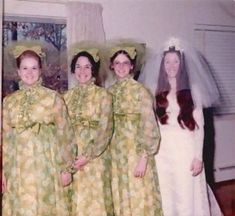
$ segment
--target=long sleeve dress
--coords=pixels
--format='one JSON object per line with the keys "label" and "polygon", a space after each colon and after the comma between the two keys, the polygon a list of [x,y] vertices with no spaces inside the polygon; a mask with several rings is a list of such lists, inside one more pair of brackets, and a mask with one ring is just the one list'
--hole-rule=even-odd
{"label": "long sleeve dress", "polygon": [[[153,99],[149,92],[139,83],[130,77],[127,77],[111,86],[109,90],[113,96],[114,122],[114,132],[110,147],[111,147],[112,167],[112,190],[115,213],[115,216],[151,216],[162,215],[161,204],[161,198],[159,190],[158,179],[153,155],[157,152],[160,136],[157,123],[154,116],[153,107]],[[143,153],[148,155],[148,161],[147,170],[143,178],[138,178],[134,177],[134,169]]]}
{"label": "long sleeve dress", "polygon": [[112,216],[113,212],[110,179],[110,157],[109,144],[112,134],[113,126],[112,103],[112,97],[105,89],[97,86],[92,79],[91,81],[86,84],[80,84],[67,92],[64,97],[75,133],[77,146],[78,146],[78,156],[83,155],[91,159],[88,164],[85,165],[84,170],[78,172],[74,174],[74,189],[75,193],[73,196],[73,216]]}
{"label": "long sleeve dress", "polygon": [[74,151],[72,143],[73,131],[69,123],[69,119],[63,99],[54,91],[42,86],[37,82],[34,86],[27,88],[22,84],[19,90],[3,99],[3,166],[4,174],[7,180],[7,191],[3,197],[3,205],[2,214],[5,216],[69,216],[70,207],[68,193],[68,188],[63,188],[60,179],[60,172],[69,169],[74,158]]}
{"label": "long sleeve dress", "polygon": [[[187,129],[182,129],[177,121],[177,117],[179,113],[179,106],[175,95],[168,94],[167,98],[169,104],[166,111],[168,115],[167,124],[160,124],[161,142],[159,153],[155,156],[159,178],[162,200],[163,211],[165,216],[174,216],[178,215],[183,216],[210,216],[214,215],[218,216],[222,215],[214,197],[210,189],[206,183],[204,169],[200,174],[193,178],[190,168],[193,159],[196,158],[202,161],[202,153],[204,133],[204,127],[203,129],[204,122],[202,110],[200,107],[196,108],[193,113],[194,118],[198,126],[194,131],[190,131]],[[214,208],[211,208],[212,204]]]}

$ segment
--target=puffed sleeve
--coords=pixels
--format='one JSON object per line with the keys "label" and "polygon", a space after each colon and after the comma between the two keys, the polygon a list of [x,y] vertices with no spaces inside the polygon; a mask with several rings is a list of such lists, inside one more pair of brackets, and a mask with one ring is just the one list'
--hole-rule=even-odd
{"label": "puffed sleeve", "polygon": [[159,146],[160,136],[159,128],[154,114],[153,103],[153,98],[151,94],[145,89],[144,88],[141,92],[140,99],[141,103],[140,104],[140,115],[139,130],[137,134],[137,152],[138,154],[142,154],[146,153],[148,155],[154,155],[157,151]]}
{"label": "puffed sleeve", "polygon": [[9,110],[11,109],[9,109],[7,101],[5,99],[7,98],[4,98],[3,105],[3,109],[2,116],[3,114],[2,129],[2,140],[3,162],[3,170],[6,177],[8,176],[8,172],[9,170],[8,168],[11,161],[13,150],[14,150],[13,145],[13,132],[11,126],[10,128]]}
{"label": "puffed sleeve", "polygon": [[82,154],[83,155],[92,159],[96,158],[97,157],[103,153],[108,145],[112,136],[113,130],[113,118],[112,101],[112,97],[108,92],[104,91],[102,91],[101,101],[100,102],[101,106],[100,111],[101,109],[100,119],[97,126],[95,127],[96,129],[92,131],[92,139],[86,146]]}
{"label": "puffed sleeve", "polygon": [[204,121],[203,112],[201,108],[198,107],[194,110],[193,115],[193,116],[198,126],[199,127],[195,129],[194,134],[195,146],[195,157],[201,160],[202,160],[203,145],[204,135]]}
{"label": "puffed sleeve", "polygon": [[56,127],[57,130],[56,135],[58,139],[58,143],[56,147],[57,148],[56,153],[56,160],[58,167],[59,165],[59,170],[64,171],[73,172],[72,168],[72,164],[76,156],[76,152],[77,150],[74,138],[74,133],[71,125],[70,122],[68,114],[67,109],[63,100],[59,95],[56,95],[54,106],[55,121]]}

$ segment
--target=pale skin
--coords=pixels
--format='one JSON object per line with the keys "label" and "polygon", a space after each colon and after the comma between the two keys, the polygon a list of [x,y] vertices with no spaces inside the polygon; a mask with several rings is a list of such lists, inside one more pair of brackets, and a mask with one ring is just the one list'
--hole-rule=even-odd
{"label": "pale skin", "polygon": [[[40,69],[38,60],[36,58],[28,56],[25,56],[21,61],[19,68],[18,67],[17,72],[21,80],[25,85],[25,86],[30,88],[32,86],[38,81],[41,75],[41,69]],[[72,181],[72,177],[71,173],[67,172],[61,172],[60,177],[60,179],[62,186],[66,186],[70,184]],[[2,182],[2,191],[3,193],[7,191],[7,179],[6,179],[4,174],[3,173]]]}
{"label": "pale skin", "polygon": [[[172,53],[168,53],[165,55],[164,62],[165,71],[166,71],[171,88],[169,94],[176,94],[176,76],[179,70],[180,62],[180,60],[177,54],[173,52]],[[195,156],[192,160],[191,165],[190,163],[189,171],[191,171],[192,175],[192,176],[196,176],[202,172],[203,168],[203,161],[199,159],[196,157]]]}
{"label": "pale skin", "polygon": [[[111,66],[114,71],[116,75],[117,79],[122,80],[120,79],[125,79],[130,73],[133,68],[133,66],[131,63],[129,58],[124,54],[120,53],[114,60]],[[139,160],[138,160],[134,170],[133,171],[133,175],[137,178],[143,178],[145,175],[147,168],[148,159],[147,154],[144,154],[140,156]]]}

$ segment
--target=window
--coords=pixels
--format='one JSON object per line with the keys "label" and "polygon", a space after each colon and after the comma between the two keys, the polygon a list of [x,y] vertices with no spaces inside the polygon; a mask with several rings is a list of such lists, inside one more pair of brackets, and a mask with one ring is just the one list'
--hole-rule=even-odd
{"label": "window", "polygon": [[215,110],[215,114],[235,114],[235,26],[227,26],[213,25],[197,24],[195,28],[195,37],[196,45],[202,53],[207,60],[217,83],[220,91],[221,97],[221,102],[219,106]]}
{"label": "window", "polygon": [[34,40],[42,42],[47,48],[47,52],[44,60],[45,66],[42,71],[43,85],[62,93],[66,90],[68,86],[67,65],[67,57],[66,53],[67,49],[66,44],[66,26],[65,21],[61,20],[50,20],[44,19],[26,18],[10,17],[6,17],[3,23],[3,49],[4,47],[3,56],[4,60],[3,77],[3,96],[7,95],[18,88],[18,77],[16,71],[15,61],[8,57],[7,47],[16,41],[27,40]]}

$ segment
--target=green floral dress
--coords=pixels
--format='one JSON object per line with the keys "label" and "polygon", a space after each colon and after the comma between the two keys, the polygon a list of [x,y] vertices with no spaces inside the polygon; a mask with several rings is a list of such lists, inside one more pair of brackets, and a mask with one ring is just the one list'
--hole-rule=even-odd
{"label": "green floral dress", "polygon": [[72,123],[75,132],[79,155],[83,155],[91,159],[87,165],[85,166],[83,171],[78,171],[74,176],[74,189],[75,193],[73,197],[73,216],[113,216],[112,199],[110,181],[110,157],[109,144],[112,134],[113,127],[112,102],[112,97],[105,89],[95,85],[92,79],[89,83],[77,86],[67,92],[64,97]]}
{"label": "green floral dress", "polygon": [[[158,127],[153,110],[153,100],[149,92],[144,87],[129,76],[110,87],[109,91],[112,93],[113,97],[114,121],[114,132],[110,147],[111,148],[112,166],[112,190],[115,214],[115,216],[151,216],[162,215],[161,200],[158,181],[154,159],[154,155],[158,148],[160,136]],[[133,173],[140,157],[143,153],[148,155],[148,164],[146,173],[143,178],[136,178]]]}
{"label": "green floral dress", "polygon": [[74,158],[74,150],[72,144],[73,131],[70,125],[68,116],[65,105],[62,98],[54,91],[44,87],[38,81],[34,86],[27,88],[23,85],[14,93],[4,98],[3,107],[3,167],[5,176],[7,180],[7,191],[3,197],[3,205],[2,214],[5,216],[66,216],[70,215],[70,206],[68,193],[70,189],[62,187],[60,179],[60,172],[69,168]]}

